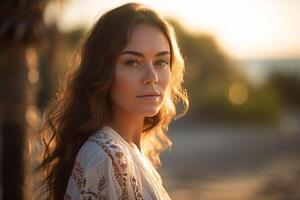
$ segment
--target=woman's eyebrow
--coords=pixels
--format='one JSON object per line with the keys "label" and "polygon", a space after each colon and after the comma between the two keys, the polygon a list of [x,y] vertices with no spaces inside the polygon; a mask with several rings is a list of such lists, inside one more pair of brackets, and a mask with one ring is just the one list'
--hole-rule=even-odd
{"label": "woman's eyebrow", "polygon": [[[123,51],[125,52],[121,52],[120,55],[129,54],[134,55],[140,57],[145,57],[144,54],[141,53],[136,51]],[[156,57],[159,56],[168,55],[171,53],[168,51],[162,51],[160,52],[155,55]]]}

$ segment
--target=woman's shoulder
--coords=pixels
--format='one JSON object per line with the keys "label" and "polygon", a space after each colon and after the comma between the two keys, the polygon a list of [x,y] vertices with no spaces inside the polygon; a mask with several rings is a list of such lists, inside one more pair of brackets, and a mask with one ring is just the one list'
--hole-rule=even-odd
{"label": "woman's shoulder", "polygon": [[122,147],[106,133],[102,131],[97,131],[96,133],[89,137],[81,147],[77,154],[71,174],[66,192],[66,199],[71,199],[72,197],[75,199],[107,199],[118,199],[118,195],[122,193],[122,188],[126,180],[126,175],[125,171],[127,168],[127,160],[123,153]]}
{"label": "woman's shoulder", "polygon": [[[100,130],[88,138],[86,142],[83,144],[78,153],[76,157],[76,160],[84,164],[84,163],[88,163],[88,165],[96,165],[104,163],[102,162],[109,163],[113,164],[117,163],[125,163],[126,157],[126,152],[124,147],[117,141],[112,138],[106,131]],[[106,162],[109,161],[111,162]]]}

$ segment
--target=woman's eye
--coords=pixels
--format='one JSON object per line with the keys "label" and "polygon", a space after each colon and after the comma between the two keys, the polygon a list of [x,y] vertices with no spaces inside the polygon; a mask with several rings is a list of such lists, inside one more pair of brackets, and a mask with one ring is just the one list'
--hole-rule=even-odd
{"label": "woman's eye", "polygon": [[136,67],[140,66],[140,63],[137,61],[133,60],[129,60],[125,62],[126,65]]}
{"label": "woman's eye", "polygon": [[165,67],[169,65],[169,62],[168,61],[160,60],[156,62],[155,61],[155,65],[161,67]]}

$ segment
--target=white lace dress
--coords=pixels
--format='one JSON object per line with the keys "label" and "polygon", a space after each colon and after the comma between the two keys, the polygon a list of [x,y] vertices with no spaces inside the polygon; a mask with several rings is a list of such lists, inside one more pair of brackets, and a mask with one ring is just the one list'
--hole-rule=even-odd
{"label": "white lace dress", "polygon": [[129,144],[128,142],[109,126],[105,126],[87,140],[78,152],[72,172],[68,184],[65,195],[65,200],[98,200],[102,199],[109,200],[143,200],[168,200],[171,199],[163,187],[161,177],[150,162],[138,148],[135,144]]}

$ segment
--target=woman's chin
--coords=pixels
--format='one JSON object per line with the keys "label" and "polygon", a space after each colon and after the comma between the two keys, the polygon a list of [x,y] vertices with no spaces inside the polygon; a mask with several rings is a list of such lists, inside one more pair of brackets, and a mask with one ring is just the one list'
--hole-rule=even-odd
{"label": "woman's chin", "polygon": [[156,115],[159,111],[159,109],[155,109],[151,110],[148,110],[143,112],[144,117],[152,117]]}

